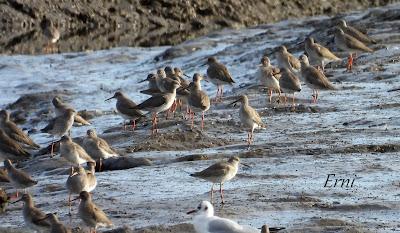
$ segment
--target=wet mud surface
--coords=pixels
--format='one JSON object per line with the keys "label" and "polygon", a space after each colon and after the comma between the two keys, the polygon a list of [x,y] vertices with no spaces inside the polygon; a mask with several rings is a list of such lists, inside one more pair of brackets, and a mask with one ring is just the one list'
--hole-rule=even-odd
{"label": "wet mud surface", "polygon": [[[241,166],[235,179],[225,184],[225,205],[221,206],[216,194],[215,205],[217,215],[237,220],[241,224],[260,227],[264,224],[274,227],[285,227],[285,232],[397,232],[400,227],[398,220],[399,205],[400,123],[398,112],[400,92],[392,90],[400,87],[400,61],[399,33],[396,29],[400,19],[400,5],[372,9],[367,12],[355,12],[344,16],[352,25],[368,29],[368,34],[378,40],[374,54],[361,54],[351,74],[345,71],[346,53],[337,53],[344,61],[328,65],[326,72],[338,90],[321,92],[319,104],[311,104],[311,90],[304,86],[296,98],[297,105],[295,109],[284,103],[268,103],[267,96],[256,87],[255,72],[261,55],[273,53],[275,47],[284,43],[297,56],[303,53],[303,39],[309,35],[314,35],[318,42],[332,47],[330,28],[337,18],[320,17],[269,24],[246,29],[221,31],[172,47],[134,48],[120,48],[102,51],[40,56],[0,56],[0,87],[5,96],[0,101],[0,107],[7,107],[19,116],[22,127],[31,131],[31,136],[45,148],[52,139],[38,131],[52,115],[50,100],[54,94],[59,94],[79,110],[85,110],[92,113],[91,126],[77,127],[72,129],[72,137],[79,139],[92,127],[116,149],[126,156],[139,159],[148,159],[142,165],[129,169],[97,172],[98,186],[93,193],[95,203],[102,207],[118,227],[127,226],[134,232],[161,232],[192,233],[191,216],[184,214],[203,200],[208,200],[211,184],[189,176],[193,172],[198,171],[221,159],[236,155],[251,167]],[[225,88],[225,97],[222,103],[214,104],[206,114],[205,131],[200,131],[200,117],[196,116],[194,130],[179,111],[175,117],[167,120],[160,114],[160,133],[154,137],[150,135],[151,124],[147,119],[140,122],[136,130],[123,131],[122,120],[114,111],[115,102],[103,102],[117,90],[122,90],[138,103],[148,97],[138,93],[147,86],[137,83],[146,77],[148,72],[167,65],[180,66],[186,73],[205,72],[206,67],[200,66],[208,55],[215,55],[230,69],[237,83],[234,87]],[[57,157],[52,159],[45,155],[36,155],[31,160],[19,162],[19,167],[31,173],[40,183],[31,190],[37,204],[45,211],[57,210],[61,220],[76,228],[80,222],[76,214],[69,220],[65,184],[70,164]],[[250,104],[258,110],[268,128],[255,131],[255,144],[248,148],[245,141],[247,133],[240,125],[237,107],[227,105],[243,92],[249,96]],[[20,204],[10,205],[0,219],[0,229],[7,227],[17,230],[23,226]],[[353,187],[332,187],[335,181],[328,181],[328,187],[324,187],[329,174],[335,174],[335,179],[354,179]],[[202,88],[211,96],[215,96],[216,88],[205,81]],[[23,95],[32,95],[32,102],[12,104]],[[171,57],[165,57],[166,51],[179,51]],[[180,50],[182,46],[197,46],[192,50]],[[9,193],[13,191],[8,185],[3,185]]]}

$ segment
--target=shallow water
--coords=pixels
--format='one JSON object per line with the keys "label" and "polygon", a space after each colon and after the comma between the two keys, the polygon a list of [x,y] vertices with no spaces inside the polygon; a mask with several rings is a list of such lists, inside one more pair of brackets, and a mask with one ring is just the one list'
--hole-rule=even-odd
{"label": "shallow water", "polygon": [[[99,183],[93,198],[111,217],[117,226],[128,225],[134,228],[141,228],[154,225],[172,225],[190,221],[190,216],[185,215],[186,211],[197,206],[199,200],[208,199],[209,183],[190,177],[188,173],[200,170],[215,162],[215,158],[239,155],[251,168],[242,167],[235,179],[225,184],[227,204],[222,208],[217,204],[216,214],[235,219],[241,223],[259,227],[266,222],[271,226],[283,226],[294,232],[319,226],[314,219],[337,219],[361,232],[397,232],[400,228],[398,220],[399,204],[398,188],[400,180],[398,150],[381,152],[372,150],[369,146],[399,144],[398,92],[386,92],[400,85],[398,61],[400,50],[395,38],[400,36],[397,31],[391,31],[394,22],[383,21],[378,24],[374,18],[389,10],[400,10],[399,4],[372,10],[375,14],[367,12],[350,14],[346,19],[357,20],[357,24],[368,25],[369,34],[383,40],[386,48],[380,48],[373,54],[361,56],[354,73],[346,73],[343,64],[336,64],[335,69],[328,68],[327,72],[339,90],[321,92],[321,101],[316,105],[310,103],[311,90],[306,87],[296,97],[300,105],[295,113],[283,105],[266,103],[266,97],[256,90],[244,88],[255,84],[254,74],[261,56],[282,43],[298,43],[315,30],[324,30],[332,21],[326,17],[288,21],[241,30],[225,30],[179,45],[193,51],[170,60],[155,61],[168,47],[140,48],[119,48],[102,51],[36,56],[0,56],[0,93],[0,108],[14,102],[20,95],[57,90],[68,90],[66,100],[78,109],[114,111],[115,101],[104,102],[117,90],[121,89],[138,103],[148,97],[139,93],[147,84],[138,82],[146,78],[147,74],[167,65],[180,66],[189,76],[196,72],[205,73],[207,66],[201,66],[207,56],[214,55],[229,68],[236,82],[236,86],[224,88],[226,96],[248,93],[252,105],[261,112],[268,129],[256,131],[255,144],[249,150],[245,144],[246,132],[239,127],[237,108],[227,107],[228,101],[212,107],[206,117],[206,131],[201,135],[216,141],[227,140],[227,145],[200,148],[188,143],[185,150],[175,151],[173,146],[181,141],[171,139],[163,151],[147,150],[128,154],[130,156],[151,158],[155,165],[120,171],[103,172],[97,175]],[[57,210],[63,221],[67,222],[66,194],[63,190],[51,192],[46,189],[49,185],[64,187],[66,175],[51,175],[45,172],[36,172],[32,175],[39,180],[39,185],[32,189],[36,201],[46,211]],[[102,135],[106,137],[112,134],[113,146],[121,150],[148,139],[148,126],[122,137],[118,137],[119,130]],[[98,132],[121,126],[122,118],[116,115],[104,115],[90,120]],[[323,188],[327,175],[332,173],[343,178],[357,177],[353,188]],[[0,223],[4,226],[21,226],[23,222],[18,206],[12,206],[7,214],[2,216]],[[202,153],[210,157],[210,161],[176,162],[175,158]],[[187,132],[186,122],[178,119],[178,123],[160,130],[163,136],[173,131]],[[50,141],[50,136],[33,132],[32,137],[44,146]],[[215,95],[216,89],[212,84],[203,82],[203,89],[211,96]],[[46,125],[44,120],[33,124],[29,121],[22,127],[39,129]],[[88,127],[73,128],[72,134],[76,137],[83,136]],[[299,45],[292,50],[296,56],[303,53]],[[382,65],[382,71],[370,71],[372,66]],[[79,223],[75,215],[72,224]]]}

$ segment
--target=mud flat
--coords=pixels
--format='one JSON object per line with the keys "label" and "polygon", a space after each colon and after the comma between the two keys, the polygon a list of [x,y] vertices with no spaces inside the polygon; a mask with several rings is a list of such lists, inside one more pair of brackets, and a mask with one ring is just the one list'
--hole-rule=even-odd
{"label": "mud flat", "polygon": [[[91,121],[98,133],[123,154],[135,158],[147,158],[149,162],[131,169],[98,172],[98,188],[93,192],[95,202],[104,209],[118,227],[127,226],[135,232],[161,232],[192,233],[191,217],[184,214],[209,196],[210,184],[191,177],[187,173],[201,170],[220,159],[237,154],[249,167],[241,167],[236,178],[224,186],[226,205],[216,204],[216,214],[234,219],[243,224],[259,227],[264,224],[285,227],[287,232],[396,232],[400,228],[398,214],[400,209],[398,192],[400,184],[399,162],[400,140],[400,121],[398,117],[398,101],[400,93],[392,90],[400,87],[400,34],[397,30],[400,18],[400,5],[393,5],[362,12],[353,12],[343,16],[351,24],[364,29],[379,42],[373,54],[360,54],[353,74],[345,71],[346,54],[338,53],[345,60],[329,65],[325,71],[338,90],[321,92],[319,104],[311,104],[311,90],[304,86],[296,99],[298,105],[295,110],[281,103],[268,104],[266,94],[254,87],[256,66],[263,54],[269,54],[274,64],[274,47],[284,44],[297,56],[303,53],[303,39],[312,34],[320,43],[332,47],[331,27],[336,19],[325,16],[294,20],[237,30],[224,30],[171,47],[133,48],[118,48],[100,51],[37,56],[0,56],[0,91],[2,95],[0,107],[8,107],[19,116],[22,127],[30,130],[32,137],[45,148],[52,139],[36,130],[44,126],[52,113],[49,102],[53,95],[60,95],[78,109],[93,113]],[[150,125],[147,120],[140,122],[136,131],[122,131],[122,118],[114,113],[114,102],[103,102],[117,90],[122,90],[138,103],[148,97],[138,93],[147,86],[137,83],[157,68],[169,65],[180,66],[186,73],[205,72],[204,66],[200,66],[209,55],[215,55],[230,69],[237,83],[233,88],[227,88],[224,102],[212,106],[206,115],[205,130],[199,131],[200,118],[196,118],[196,127],[192,130],[179,112],[174,119],[160,119],[160,135],[150,137]],[[80,224],[76,214],[69,220],[65,189],[66,171],[69,165],[57,157],[52,160],[44,155],[38,155],[31,160],[19,163],[20,167],[30,172],[40,183],[31,190],[37,204],[46,212],[58,212],[61,220],[75,227]],[[256,131],[254,145],[248,149],[245,142],[246,134],[239,126],[238,108],[226,106],[239,95],[245,93],[249,96],[251,105],[258,109],[268,129]],[[22,227],[21,206],[11,204],[0,220],[0,229],[7,227],[18,230]],[[34,104],[9,105],[27,94],[36,96]],[[351,179],[354,184],[333,187],[334,179]],[[73,128],[72,136],[76,138],[83,136],[89,127]],[[203,88],[209,95],[215,95],[216,88],[208,83],[203,83]],[[7,191],[13,191],[6,185]]]}
{"label": "mud flat", "polygon": [[377,0],[373,1],[365,0],[344,1],[338,0],[325,1],[315,0],[289,0],[285,1],[267,0],[263,1],[255,0],[242,1],[238,0],[219,1],[197,0],[182,1],[178,0],[164,0],[160,1],[142,0],[86,0],[82,1],[68,0],[57,1],[37,0],[1,0],[0,5],[0,53],[17,54],[38,54],[43,53],[43,48],[46,44],[45,38],[41,35],[40,24],[44,15],[53,20],[56,26],[60,29],[61,38],[58,44],[51,50],[62,52],[74,52],[90,50],[108,49],[113,47],[132,46],[143,46],[176,45],[188,39],[194,38],[222,28],[240,28],[279,21],[284,19],[320,15],[331,15],[352,10],[358,10],[385,5],[397,1],[391,0]]}

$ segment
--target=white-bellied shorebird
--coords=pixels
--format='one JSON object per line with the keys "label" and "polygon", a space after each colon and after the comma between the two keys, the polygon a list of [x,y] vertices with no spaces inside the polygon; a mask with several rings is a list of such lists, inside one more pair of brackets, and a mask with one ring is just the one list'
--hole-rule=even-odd
{"label": "white-bellied shorebird", "polygon": [[72,140],[69,136],[65,135],[61,138],[60,143],[60,156],[67,160],[75,165],[79,166],[84,163],[89,162],[95,162],[93,158],[78,144],[72,141]]}
{"label": "white-bellied shorebird", "polygon": [[84,224],[90,228],[91,233],[93,228],[95,233],[98,227],[112,227],[113,223],[101,209],[93,203],[91,196],[88,192],[84,191],[82,191],[79,196],[79,199],[81,199],[79,206],[78,214]]}
{"label": "white-bellied shorebird", "polygon": [[222,101],[223,93],[223,85],[233,85],[235,82],[232,77],[225,65],[217,61],[218,60],[214,57],[209,57],[207,60],[207,66],[208,64],[207,73],[207,77],[210,82],[217,86],[217,94],[215,100],[218,101]]}
{"label": "white-bellied shorebird", "polygon": [[277,75],[278,75],[279,71],[279,69],[274,67],[270,64],[270,59],[265,56],[261,59],[261,63],[256,73],[256,77],[260,82],[260,84],[264,87],[268,89],[269,101],[271,104],[272,100],[272,93],[275,92],[279,94],[279,97],[281,94],[280,87]]}
{"label": "white-bellied shorebird", "polygon": [[[113,96],[105,100],[106,101],[116,98],[117,99],[116,106],[117,111],[119,115],[123,117],[124,120],[129,120],[133,121],[132,126],[134,130],[136,126],[136,121],[140,118],[145,117],[143,113],[139,110],[134,108],[138,105],[137,104],[126,96],[123,92],[119,91],[117,91]],[[124,124],[124,129],[126,129],[126,125],[124,121]]]}
{"label": "white-bellied shorebird", "polygon": [[336,27],[334,30],[335,43],[338,49],[342,50],[343,51],[349,52],[349,56],[348,61],[347,70],[350,71],[352,70],[353,61],[355,58],[353,57],[353,53],[362,52],[367,52],[372,54],[373,50],[366,46],[364,43],[349,35],[344,33],[342,29]]}
{"label": "white-bellied shorebird", "polygon": [[46,220],[42,220],[46,217],[46,214],[38,208],[35,205],[31,195],[29,194],[23,194],[23,195],[20,199],[13,203],[15,203],[21,201],[25,202],[24,203],[23,210],[23,216],[25,224],[28,228],[32,229],[39,232],[48,232],[50,229],[51,225],[49,221]]}
{"label": "white-bellied shorebird", "polygon": [[114,151],[105,140],[97,136],[96,132],[94,129],[90,129],[88,130],[87,131],[87,136],[84,138],[83,143],[83,147],[85,150],[94,160],[107,159],[107,158],[119,156],[117,152]]}
{"label": "white-bellied shorebird", "polygon": [[10,119],[10,114],[9,112],[5,110],[1,110],[0,113],[0,128],[4,130],[4,131],[10,138],[19,143],[21,143],[30,147],[37,149],[41,147],[37,144],[25,133],[12,121]]}
{"label": "white-bellied shorebird", "polygon": [[203,131],[204,125],[204,113],[209,110],[210,106],[210,100],[206,92],[205,92],[201,90],[200,82],[203,78],[199,73],[195,73],[193,76],[193,81],[189,86],[189,96],[187,97],[188,103],[190,107],[190,112],[192,120],[191,128],[192,127],[193,129],[194,123],[194,113],[199,112],[203,113],[202,114],[201,123],[201,128]]}
{"label": "white-bellied shorebird", "polygon": [[341,19],[338,23],[338,27],[343,30],[344,33],[353,37],[362,42],[366,44],[376,44],[377,42],[372,38],[353,27],[348,25],[347,24],[345,20]]}
{"label": "white-bellied shorebird", "polygon": [[51,147],[51,156],[53,156],[54,150],[55,137],[57,136],[61,137],[69,132],[74,122],[74,118],[76,114],[76,111],[72,109],[67,109],[63,115],[57,116],[51,120],[47,126],[45,128],[41,129],[41,132],[47,133],[52,135],[53,137]]}
{"label": "white-bellied shorebird", "polygon": [[78,195],[83,191],[87,191],[88,187],[88,179],[87,174],[84,168],[80,166],[78,167],[71,167],[71,171],[70,174],[67,179],[66,183],[66,187],[68,191],[69,195],[68,199],[69,211],[69,215],[71,215],[71,198],[72,194],[78,194]]}
{"label": "white-bellied shorebird", "polygon": [[222,161],[218,162],[199,172],[198,172],[191,174],[191,176],[203,179],[213,183],[212,184],[212,185],[210,193],[211,197],[211,201],[213,200],[214,184],[219,183],[220,187],[221,204],[222,203],[224,203],[223,188],[223,184],[228,181],[235,177],[237,173],[240,160],[238,156],[233,156],[227,161]]}
{"label": "white-bellied shorebird", "polygon": [[278,47],[276,53],[275,51],[275,55],[278,65],[279,68],[286,68],[290,70],[294,73],[297,73],[300,69],[301,66],[300,62],[295,56],[288,52],[286,47],[282,45]]}
{"label": "white-bellied shorebird", "polygon": [[193,227],[197,233],[260,233],[260,230],[247,226],[240,225],[236,222],[232,220],[225,218],[214,216],[214,209],[212,204],[208,201],[202,201],[196,209],[187,212],[187,214],[196,214],[193,218]]}
{"label": "white-bellied shorebird", "polygon": [[180,86],[179,82],[174,81],[172,86],[172,90],[168,92],[162,93],[163,94],[153,96],[148,99],[144,101],[140,104],[134,107],[131,108],[134,109],[138,109],[150,112],[153,114],[152,119],[153,124],[152,125],[152,135],[153,133],[158,132],[157,125],[157,115],[158,113],[166,111],[170,109],[174,102],[176,97],[176,91]]}
{"label": "white-bellied shorebird", "polygon": [[283,67],[280,71],[281,76],[279,80],[280,87],[283,92],[284,92],[285,96],[285,103],[287,100],[287,94],[293,94],[292,103],[293,108],[295,105],[295,93],[301,91],[301,83],[299,78],[288,69]]}
{"label": "white-bellied shorebird", "polygon": [[336,90],[336,89],[333,85],[326,77],[321,71],[309,65],[308,57],[306,55],[302,55],[300,56],[301,66],[301,74],[306,83],[306,84],[309,88],[313,90],[313,96],[312,94],[313,102],[314,103],[316,103],[318,99],[319,94],[319,90]]}
{"label": "white-bellied shorebird", "polygon": [[79,114],[72,106],[62,101],[60,97],[57,96],[53,98],[52,103],[55,109],[55,112],[56,116],[64,115],[67,109],[71,109],[76,111],[76,113],[74,117],[74,123],[78,125],[91,125],[91,123],[86,120],[81,116]]}
{"label": "white-bellied shorebird", "polygon": [[86,172],[88,180],[88,185],[86,190],[84,191],[91,192],[97,187],[97,180],[95,172],[96,163],[94,162],[88,162],[87,164],[88,170]]}
{"label": "white-bellied shorebird", "polygon": [[45,220],[49,222],[51,226],[50,227],[50,233],[72,233],[72,232],[71,228],[67,227],[60,221],[59,220],[56,214],[51,213],[47,214],[46,215],[43,219],[42,219],[38,221],[42,221]]}
{"label": "white-bellied shorebird", "polygon": [[232,105],[237,102],[241,102],[241,106],[239,112],[239,116],[242,124],[245,128],[249,130],[248,132],[248,136],[247,141],[248,145],[252,144],[253,140],[254,129],[259,128],[264,128],[266,127],[257,111],[252,107],[249,105],[249,101],[247,96],[246,95],[242,95],[235,101],[230,104],[231,105]]}
{"label": "white-bellied shorebird", "polygon": [[18,190],[23,189],[25,194],[26,193],[26,189],[30,188],[38,183],[38,181],[34,180],[29,174],[21,170],[15,168],[12,164],[10,160],[4,160],[4,165],[7,171],[10,182],[15,189],[16,189],[16,194],[18,198]]}
{"label": "white-bellied shorebird", "polygon": [[0,128],[0,162],[1,162],[7,159],[18,159],[18,160],[22,159],[26,159],[30,157],[30,153],[26,150],[20,145],[6,134],[3,129]]}
{"label": "white-bellied shorebird", "polygon": [[305,41],[305,50],[308,55],[311,64],[317,64],[323,71],[324,69],[325,64],[326,64],[333,61],[341,61],[341,59],[339,58],[328,49],[317,43],[315,43],[313,38],[312,37],[308,37]]}

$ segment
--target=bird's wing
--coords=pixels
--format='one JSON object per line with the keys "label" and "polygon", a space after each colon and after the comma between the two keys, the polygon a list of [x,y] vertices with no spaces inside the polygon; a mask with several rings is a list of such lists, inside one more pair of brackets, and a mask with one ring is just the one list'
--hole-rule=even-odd
{"label": "bird's wing", "polygon": [[6,135],[1,137],[0,138],[0,148],[5,152],[16,155],[25,156],[30,156],[30,153],[28,152],[23,148],[16,142],[7,136]]}
{"label": "bird's wing", "polygon": [[91,123],[86,120],[81,116],[77,114],[76,114],[74,118],[74,121],[77,123],[84,125],[91,125]]}
{"label": "bird's wing", "polygon": [[332,84],[326,77],[323,73],[316,69],[316,68],[310,66],[305,70],[306,72],[305,79],[310,83],[313,85],[323,88],[333,90],[337,89],[332,85]]}
{"label": "bird's wing", "polygon": [[93,210],[92,215],[96,222],[100,223],[104,223],[108,225],[112,225],[112,223],[111,221],[104,212],[104,211],[99,208],[95,205],[93,203]]}
{"label": "bird's wing", "polygon": [[369,43],[376,43],[376,41],[367,35],[361,32],[355,28],[350,26],[347,26],[346,31],[348,31],[351,33],[347,33],[353,36],[355,36],[359,38],[363,41]]}
{"label": "bird's wing", "polygon": [[159,107],[166,103],[167,101],[166,97],[163,95],[157,95],[153,96],[143,102],[135,107],[137,109],[144,109],[155,107]]}
{"label": "bird's wing", "polygon": [[34,143],[32,139],[19,128],[18,128],[16,124],[12,122],[7,123],[7,127],[9,128],[9,136],[17,141],[22,142],[25,144],[36,147],[40,147],[35,143]]}
{"label": "bird's wing", "polygon": [[289,62],[292,67],[296,69],[300,69],[301,68],[301,64],[299,60],[296,57],[289,53],[288,56]]}
{"label": "bird's wing", "polygon": [[217,64],[210,66],[207,70],[207,75],[210,77],[212,77],[220,80],[227,83],[235,83],[235,82],[231,76],[225,65],[221,64]]}
{"label": "bird's wing", "polygon": [[355,38],[349,35],[345,34],[344,34],[346,46],[351,49],[361,50],[367,52],[373,52],[373,50],[368,47],[363,43]]}
{"label": "bird's wing", "polygon": [[42,219],[46,218],[46,214],[39,209],[35,207],[31,209],[31,215],[32,221],[35,225],[42,226],[51,226],[51,225],[48,219],[42,220]]}
{"label": "bird's wing", "polygon": [[263,123],[261,118],[258,112],[253,108],[249,106],[248,110],[249,110],[254,122],[258,125],[260,126],[264,126],[264,123]]}
{"label": "bird's wing", "polygon": [[339,58],[335,55],[328,49],[322,46],[323,45],[316,44],[316,48],[315,52],[317,52],[319,56],[333,60],[342,60]]}
{"label": "bird's wing", "polygon": [[194,173],[193,176],[210,177],[217,176],[221,176],[226,175],[229,171],[228,164],[225,162],[219,162],[214,164],[202,171]]}
{"label": "bird's wing", "polygon": [[282,75],[279,81],[282,88],[299,91],[301,88],[301,84],[299,78],[292,73],[290,72],[281,73],[281,75]]}
{"label": "bird's wing", "polygon": [[87,161],[89,161],[94,162],[93,158],[87,154],[87,152],[79,145],[75,143],[73,143],[73,145],[75,149],[78,153],[81,158]]}
{"label": "bird's wing", "polygon": [[199,91],[192,93],[189,97],[190,105],[191,105],[196,108],[205,109],[210,106],[210,100],[208,96],[205,92],[201,91]]}
{"label": "bird's wing", "polygon": [[213,217],[213,219],[212,220],[208,222],[208,232],[211,233],[254,233],[259,232],[258,230],[249,228],[245,229],[237,223],[229,219],[221,218],[217,217]]}
{"label": "bird's wing", "polygon": [[139,117],[139,116],[143,117],[144,116],[142,112],[141,111],[137,109],[137,104],[132,101],[128,99],[123,99],[125,100],[118,101],[117,104],[117,110],[122,114],[130,116],[135,116]]}
{"label": "bird's wing", "polygon": [[97,138],[96,142],[97,142],[98,147],[102,149],[108,153],[113,154],[117,154],[109,145],[105,140],[101,138]]}

